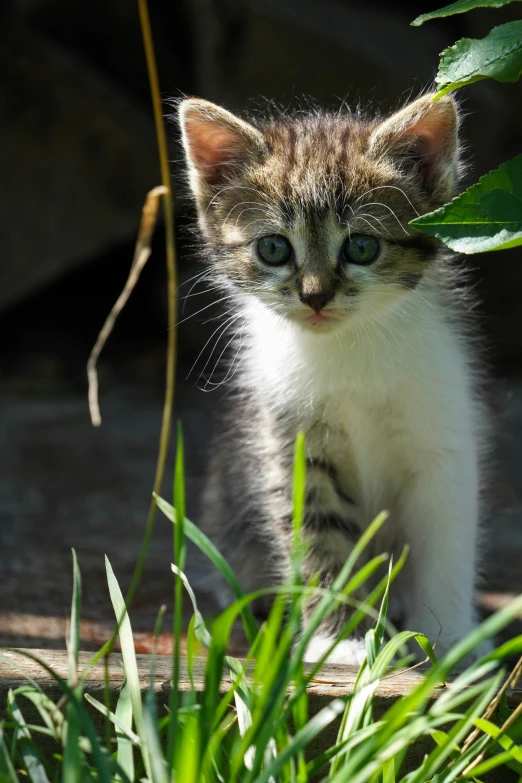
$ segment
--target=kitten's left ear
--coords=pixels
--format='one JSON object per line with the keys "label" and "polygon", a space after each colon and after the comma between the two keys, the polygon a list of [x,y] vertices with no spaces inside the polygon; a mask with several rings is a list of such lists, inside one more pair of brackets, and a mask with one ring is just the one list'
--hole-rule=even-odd
{"label": "kitten's left ear", "polygon": [[449,95],[432,102],[433,94],[427,94],[407,106],[380,124],[371,134],[369,144],[369,152],[376,157],[386,155],[399,158],[406,158],[416,163],[418,175],[435,201],[445,202],[452,196],[458,173],[458,116],[455,103]]}
{"label": "kitten's left ear", "polygon": [[179,117],[184,148],[189,167],[190,183],[193,191],[200,204],[210,197],[216,188],[222,187],[232,175],[248,164],[262,162],[267,152],[267,144],[262,134],[255,128],[224,109],[210,102],[199,99],[186,99],[180,104]]}

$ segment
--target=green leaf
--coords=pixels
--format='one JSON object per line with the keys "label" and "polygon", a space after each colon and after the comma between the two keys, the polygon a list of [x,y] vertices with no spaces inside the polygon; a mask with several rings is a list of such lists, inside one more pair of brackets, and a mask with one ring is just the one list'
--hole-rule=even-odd
{"label": "green leaf", "polygon": [[438,238],[455,251],[468,254],[511,248],[522,244],[522,154],[481,178],[479,182],[439,209],[415,219],[409,224],[420,231]]}
{"label": "green leaf", "polygon": [[0,724],[0,773],[2,776],[2,780],[9,781],[9,783],[19,783],[19,779],[17,775],[6,745],[2,728]]}
{"label": "green leaf", "polygon": [[73,592],[71,609],[70,630],[69,636],[68,655],[69,674],[68,681],[71,686],[75,686],[77,682],[77,674],[78,656],[80,644],[80,625],[81,603],[81,578],[77,560],[76,551],[72,548],[73,566]]}
{"label": "green leaf", "polygon": [[124,599],[110,563],[109,559],[105,557],[107,580],[111,599],[116,617],[120,621],[119,636],[126,682],[132,706],[132,712],[138,735],[142,743],[142,754],[148,777],[152,779],[152,773],[151,762],[145,732],[140,683],[133,637],[130,621]]}
{"label": "green leaf", "polygon": [[[229,564],[206,535],[185,516],[183,524],[185,534],[211,561],[218,569],[229,585],[236,599],[242,599],[244,595],[238,580]],[[253,644],[258,632],[257,624],[251,609],[249,605],[244,605],[242,614],[245,630],[249,643]],[[158,495],[154,494],[157,505],[166,517],[176,524],[176,513],[174,507]]]}
{"label": "green leaf", "polygon": [[[90,693],[84,693],[85,700],[103,715],[109,719],[113,723],[118,734],[125,737],[130,743],[140,747],[141,741],[138,735],[122,722],[121,717],[118,711],[118,706],[121,700],[121,694],[115,712],[110,711],[105,705],[96,699]],[[130,703],[130,697],[127,692],[127,698]],[[125,687],[125,680],[122,689]],[[119,766],[122,766],[119,760]],[[128,723],[127,718],[125,719]]]}
{"label": "green leaf", "polygon": [[262,773],[255,783],[267,783],[276,776],[279,771],[289,758],[294,757],[299,750],[305,748],[321,731],[335,720],[343,711],[345,707],[345,702],[341,699],[335,699],[328,705],[318,712],[295,736],[280,752],[273,762]]}
{"label": "green leaf", "polygon": [[[79,688],[73,689],[69,686],[66,680],[59,676],[51,666],[28,650],[7,648],[7,652],[14,652],[36,663],[45,670],[48,676],[55,681],[67,698],[69,705],[74,705],[81,722],[82,732],[90,743],[92,756],[96,770],[98,774],[99,783],[111,783],[111,779],[106,749],[102,747],[94,726],[81,701],[78,696]],[[1,751],[1,726],[0,729],[0,764],[2,760]]]}
{"label": "green leaf", "polygon": [[61,743],[61,738],[63,734],[63,729],[64,717],[62,712],[50,698],[41,691],[31,686],[22,686],[14,691],[15,696],[22,696],[30,701],[37,710],[44,723],[56,741]]}
{"label": "green leaf", "polygon": [[464,38],[442,52],[436,81],[439,87],[435,100],[458,88],[485,78],[491,78],[501,82],[516,82],[522,73],[522,21],[518,20],[494,27],[483,39]]}
{"label": "green leaf", "polygon": [[32,783],[50,783],[47,775],[24,718],[14,696],[13,691],[9,689],[8,696],[8,701],[10,712],[17,727],[17,735],[21,753],[27,773]]}
{"label": "green leaf", "polygon": [[[73,561],[73,589],[68,650],[68,683],[77,697],[81,702],[82,696],[82,686],[78,684],[78,676],[77,672],[80,637],[81,589],[81,579],[75,550],[72,551]],[[80,783],[82,772],[82,756],[80,748],[80,733],[81,721],[74,704],[70,702],[67,704],[64,740],[62,779],[65,783]]]}
{"label": "green leaf", "polygon": [[412,22],[412,26],[420,26],[425,22],[437,18],[441,18],[453,15],[467,12],[474,9],[483,7],[488,8],[498,8],[508,4],[514,0],[457,0],[457,1],[435,11],[420,15]]}
{"label": "green leaf", "polygon": [[[81,724],[80,717],[74,704],[70,702],[67,704],[65,728],[63,759],[62,777],[63,783],[80,783],[82,771],[82,759],[80,747],[80,733]],[[78,699],[81,699],[82,690],[81,686],[77,686],[73,691]]]}
{"label": "green leaf", "polygon": [[208,649],[212,642],[212,638],[206,626],[202,615],[198,608],[195,594],[186,575],[176,565],[171,564],[172,571],[179,577],[187,592],[192,603],[194,618],[194,631],[196,639],[206,648]]}
{"label": "green leaf", "polygon": [[126,734],[132,730],[132,704],[130,690],[126,680],[125,680],[122,686],[116,707],[115,714],[115,722],[118,721],[126,732],[117,733],[117,760],[124,772],[130,780],[134,780],[134,764],[132,742]]}

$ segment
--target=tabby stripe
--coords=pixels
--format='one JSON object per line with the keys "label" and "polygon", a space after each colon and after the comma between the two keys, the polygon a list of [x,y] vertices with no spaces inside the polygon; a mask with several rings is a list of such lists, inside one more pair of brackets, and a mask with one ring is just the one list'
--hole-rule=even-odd
{"label": "tabby stripe", "polygon": [[307,515],[304,521],[304,525],[307,530],[312,531],[316,534],[334,531],[345,533],[355,541],[361,536],[361,530],[358,524],[351,519],[347,519],[340,515],[335,513],[315,513],[312,515]]}
{"label": "tabby stripe", "polygon": [[320,470],[328,475],[333,485],[336,492],[341,499],[350,504],[355,505],[355,501],[340,487],[336,469],[331,463],[325,460],[313,458],[315,459],[307,459],[307,468],[312,469],[314,468]]}

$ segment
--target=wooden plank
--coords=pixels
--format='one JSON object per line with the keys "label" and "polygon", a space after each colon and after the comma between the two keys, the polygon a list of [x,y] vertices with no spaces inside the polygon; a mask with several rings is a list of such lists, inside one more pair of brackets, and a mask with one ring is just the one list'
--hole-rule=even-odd
{"label": "wooden plank", "polygon": [[[23,653],[28,653],[42,659],[55,672],[63,678],[67,678],[67,655],[64,651],[41,649],[2,652],[0,659],[0,718],[5,710],[7,693],[10,688],[16,688],[27,683],[27,678],[31,678],[53,699],[58,700],[61,692],[55,681],[38,663],[25,657]],[[309,687],[309,709],[310,717],[336,697],[352,693],[357,673],[357,668],[338,665],[329,665],[324,667],[318,678]],[[418,669],[389,675],[381,681],[375,695],[374,712],[377,718],[397,699],[406,696],[422,679],[422,671]],[[154,686],[160,704],[166,704],[170,686],[171,656],[160,655],[155,658]],[[114,653],[109,656],[107,664],[108,682],[112,705],[116,702],[117,695],[123,681],[122,654]],[[105,677],[104,664],[102,660],[89,670],[85,682],[85,691],[102,702]],[[320,754],[335,743],[339,724],[337,720],[320,733],[307,749],[307,754],[312,758]],[[432,741],[427,736],[412,746],[408,751],[403,772],[417,768],[424,757],[433,747]],[[152,655],[138,653],[137,658],[141,687],[143,691],[151,685]],[[516,783],[518,777],[507,769],[491,773],[484,778],[485,783]],[[193,670],[195,685],[198,690],[203,689],[205,658],[195,659]],[[186,660],[182,657],[181,666],[180,691],[188,690],[190,686],[186,666]],[[522,687],[517,687],[507,697],[512,708],[522,701]],[[85,703],[99,731],[103,732],[103,719],[99,712]],[[84,671],[92,655],[83,651],[79,657],[79,672]],[[28,703],[23,703],[26,719],[39,721],[37,715]],[[42,736],[42,749],[52,752],[57,750],[51,741]],[[230,688],[230,679],[225,672],[222,684],[223,692]],[[444,689],[439,687],[434,694],[435,699]]]}
{"label": "wooden plank", "polygon": [[[67,678],[67,655],[65,651],[32,649],[16,651],[4,651],[0,660],[0,704],[4,701],[8,688],[15,688],[27,683],[28,678],[33,679],[43,690],[53,690],[58,687],[52,677],[36,662],[24,655],[28,654],[40,658],[61,677]],[[326,697],[330,699],[352,693],[358,668],[341,665],[326,665],[318,676],[309,686],[310,697]],[[152,655],[138,654],[137,659],[141,687],[143,691],[150,687],[152,670],[154,667],[154,686],[157,693],[167,692],[170,687],[171,657],[162,655],[157,656],[153,665]],[[409,693],[422,679],[422,669],[417,669],[396,673],[391,673],[380,682],[375,695],[379,701],[391,702]],[[117,693],[123,681],[122,655],[113,652],[109,657],[107,668],[109,688],[112,693]],[[104,687],[105,669],[103,661],[99,661],[89,670],[85,683],[85,691],[92,693],[101,691]],[[196,690],[203,690],[205,658],[198,658],[194,662],[193,671]],[[181,658],[180,691],[187,691],[190,687],[185,658]],[[518,685],[509,695],[511,705],[518,705],[522,700],[522,686]],[[81,652],[79,656],[79,673],[85,669],[92,657],[91,653]],[[225,671],[222,686],[224,692],[230,687],[230,679]],[[435,690],[435,698],[444,688]]]}
{"label": "wooden plank", "polygon": [[[5,695],[8,689],[20,686],[30,678],[45,690],[57,688],[55,680],[36,662],[25,656],[26,653],[41,659],[61,677],[66,678],[68,670],[67,653],[63,651],[42,649],[25,649],[18,651],[4,651],[0,660],[0,699]],[[349,693],[353,690],[358,668],[338,665],[327,665],[310,688],[310,695],[334,697]],[[378,697],[393,700],[407,692],[419,682],[422,675],[416,670],[393,676],[382,681],[377,691]],[[154,687],[157,692],[167,691],[170,687],[171,665],[171,656],[158,655],[154,663]],[[123,679],[122,655],[118,653],[112,653],[109,657],[107,668],[109,687],[112,692],[116,692],[121,686]],[[98,691],[104,687],[105,669],[103,661],[99,661],[90,669],[85,682],[86,692]],[[146,690],[150,686],[153,663],[152,655],[138,653],[137,660],[142,690]],[[203,690],[205,658],[197,658],[194,662],[193,671],[196,689]],[[181,663],[180,690],[184,691],[190,688],[186,665],[186,659],[182,656]],[[85,669],[92,657],[92,653],[82,652],[79,655],[79,673]],[[225,692],[230,686],[230,679],[225,671],[222,685]]]}

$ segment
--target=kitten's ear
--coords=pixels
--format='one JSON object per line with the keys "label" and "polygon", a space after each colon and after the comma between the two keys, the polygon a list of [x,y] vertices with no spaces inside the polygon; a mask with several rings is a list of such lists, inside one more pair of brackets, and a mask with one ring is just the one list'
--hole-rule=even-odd
{"label": "kitten's ear", "polygon": [[417,173],[435,201],[445,202],[452,196],[458,173],[458,116],[455,103],[450,96],[445,96],[432,103],[433,94],[427,94],[407,106],[381,123],[371,134],[369,152],[375,156],[386,155],[410,160],[415,163]]}
{"label": "kitten's ear", "polygon": [[198,99],[186,99],[180,104],[179,117],[183,143],[190,173],[191,186],[196,196],[203,199],[212,193],[213,188],[222,186],[232,174],[250,163],[261,163],[268,152],[264,136],[255,128],[224,109],[210,102]]}

